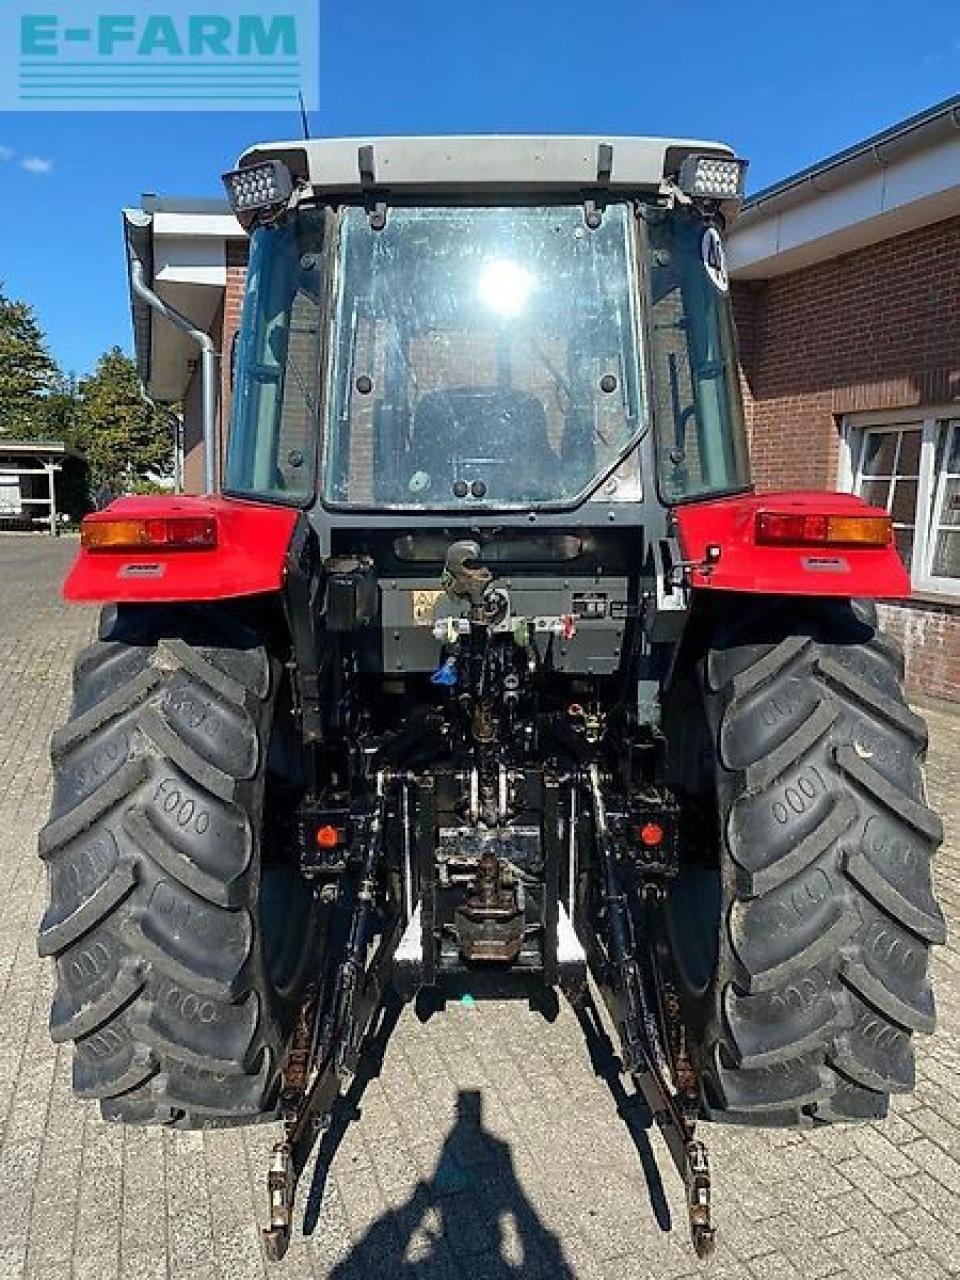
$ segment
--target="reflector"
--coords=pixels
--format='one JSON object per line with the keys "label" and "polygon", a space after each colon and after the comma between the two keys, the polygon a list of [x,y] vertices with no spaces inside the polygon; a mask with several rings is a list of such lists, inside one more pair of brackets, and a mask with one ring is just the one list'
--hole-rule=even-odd
{"label": "reflector", "polygon": [[755,540],[758,545],[808,546],[813,545],[885,547],[891,544],[893,535],[891,518],[886,515],[870,515],[826,513],[782,512],[757,512],[755,523]]}
{"label": "reflector", "polygon": [[159,550],[213,549],[219,543],[216,518],[203,516],[168,516],[136,519],[85,519],[81,527],[81,546],[88,551]]}
{"label": "reflector", "polygon": [[643,845],[648,848],[653,848],[661,844],[664,838],[664,828],[658,823],[651,821],[644,824],[639,832],[640,839]]}

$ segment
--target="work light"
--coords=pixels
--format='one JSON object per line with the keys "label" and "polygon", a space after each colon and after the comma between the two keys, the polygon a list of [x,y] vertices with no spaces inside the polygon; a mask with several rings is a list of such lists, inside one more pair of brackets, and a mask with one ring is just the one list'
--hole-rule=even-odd
{"label": "work light", "polygon": [[736,158],[694,154],[686,157],[681,166],[679,176],[679,187],[689,196],[716,199],[738,199],[743,193],[743,185],[747,162]]}
{"label": "work light", "polygon": [[223,178],[232,210],[239,217],[263,211],[284,209],[292,194],[294,184],[289,170],[282,160],[275,159],[226,173]]}

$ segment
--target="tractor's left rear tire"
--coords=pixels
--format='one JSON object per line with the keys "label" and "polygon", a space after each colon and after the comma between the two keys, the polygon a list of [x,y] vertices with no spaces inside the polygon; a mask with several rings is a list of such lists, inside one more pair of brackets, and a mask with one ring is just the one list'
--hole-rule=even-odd
{"label": "tractor's left rear tire", "polygon": [[76,1095],[98,1101],[108,1120],[195,1128],[248,1123],[273,1116],[286,1047],[316,945],[311,891],[282,845],[269,837],[273,791],[293,781],[273,771],[290,767],[290,719],[284,712],[282,669],[252,629],[225,610],[146,607],[107,612],[100,640],[77,659],[71,718],[52,738],[54,785],[51,816],[40,837],[40,853],[48,868],[50,904],[40,926],[39,951],[55,960],[57,982],[50,1023],[54,1041],[74,1041],[73,1082]]}

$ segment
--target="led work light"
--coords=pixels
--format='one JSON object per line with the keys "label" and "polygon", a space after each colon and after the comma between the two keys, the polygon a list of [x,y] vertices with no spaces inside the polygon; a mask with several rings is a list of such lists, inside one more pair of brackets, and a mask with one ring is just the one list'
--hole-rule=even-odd
{"label": "led work light", "polygon": [[283,161],[275,159],[226,173],[223,178],[232,210],[238,217],[268,210],[279,210],[286,206],[293,192],[293,180],[289,170]]}
{"label": "led work light", "polygon": [[742,196],[747,162],[737,158],[694,154],[686,157],[680,168],[678,185],[689,196],[717,199],[736,199]]}

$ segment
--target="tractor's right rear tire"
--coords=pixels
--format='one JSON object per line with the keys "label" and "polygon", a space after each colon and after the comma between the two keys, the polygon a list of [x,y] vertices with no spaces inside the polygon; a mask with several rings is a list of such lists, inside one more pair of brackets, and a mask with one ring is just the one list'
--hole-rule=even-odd
{"label": "tractor's right rear tire", "polygon": [[876,1119],[886,1114],[889,1094],[911,1090],[914,1083],[913,1033],[933,1030],[935,1009],[927,974],[930,946],[944,940],[944,920],[931,885],[931,857],[942,838],[941,822],[926,804],[921,766],[927,740],[924,722],[904,703],[900,651],[878,631],[873,607],[841,601],[750,601],[732,596],[726,610],[718,605],[703,625],[702,639],[666,705],[666,726],[676,784],[691,794],[701,813],[699,855],[684,866],[668,897],[670,936],[703,1085],[707,1115],[756,1125]]}
{"label": "tractor's right rear tire", "polygon": [[54,790],[51,817],[39,840],[48,871],[51,901],[40,927],[39,950],[55,959],[57,983],[50,1023],[54,1041],[74,1040],[73,1085],[77,1096],[99,1100],[104,1118],[130,1123],[156,1123],[192,1128],[251,1122],[274,1114],[284,1053],[315,947],[311,891],[282,847],[272,848],[264,829],[272,788],[285,785],[272,771],[280,740],[289,734],[279,665],[249,627],[225,611],[147,607],[107,612],[101,639],[76,661],[72,718],[53,738]]}

